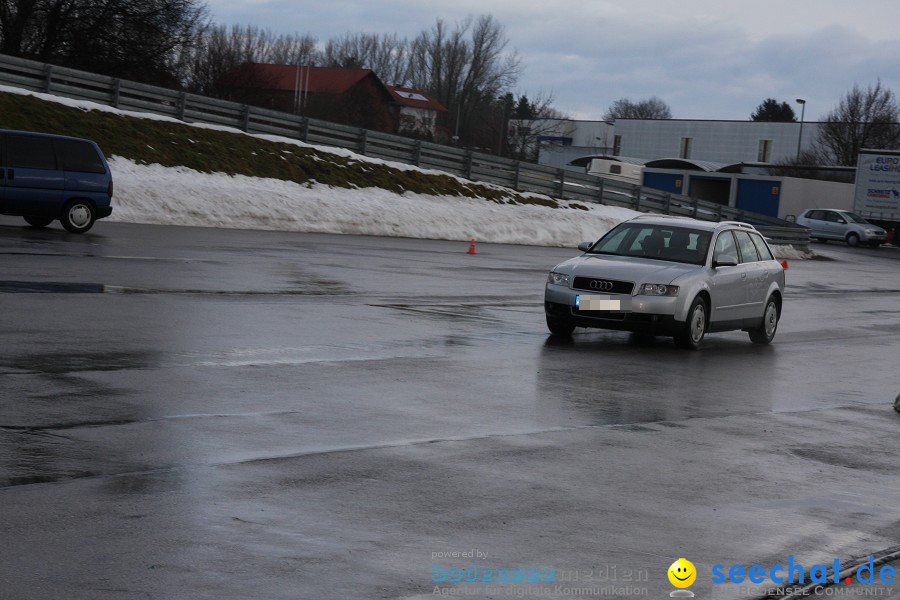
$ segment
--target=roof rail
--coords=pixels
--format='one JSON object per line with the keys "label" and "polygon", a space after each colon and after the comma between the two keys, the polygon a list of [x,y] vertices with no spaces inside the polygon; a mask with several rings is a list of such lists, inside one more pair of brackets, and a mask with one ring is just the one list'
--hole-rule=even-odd
{"label": "roof rail", "polygon": [[756,228],[752,225],[747,223],[736,221],[720,221],[718,225],[728,225],[735,226],[756,231]]}
{"label": "roof rail", "polygon": [[647,218],[677,219],[686,220],[695,220],[691,217],[679,215],[673,215],[650,213],[646,213],[631,218],[630,220],[637,220]]}

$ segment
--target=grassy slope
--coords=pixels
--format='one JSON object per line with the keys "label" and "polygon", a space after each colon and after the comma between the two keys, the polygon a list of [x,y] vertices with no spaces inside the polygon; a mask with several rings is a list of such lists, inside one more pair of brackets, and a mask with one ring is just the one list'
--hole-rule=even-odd
{"label": "grassy slope", "polygon": [[354,188],[377,187],[400,193],[406,191],[434,195],[458,195],[509,204],[539,204],[556,208],[564,206],[551,199],[522,196],[513,191],[466,183],[452,177],[426,174],[413,170],[401,170],[382,165],[359,161],[291,144],[273,142],[246,135],[193,127],[185,124],[129,117],[102,111],[88,111],[28,96],[0,92],[0,128],[47,132],[87,138],[96,141],[107,156],[120,156],[142,164],[158,163],[164,166],[184,166],[202,172],[219,172],[294,181],[302,184],[316,182],[337,187]]}

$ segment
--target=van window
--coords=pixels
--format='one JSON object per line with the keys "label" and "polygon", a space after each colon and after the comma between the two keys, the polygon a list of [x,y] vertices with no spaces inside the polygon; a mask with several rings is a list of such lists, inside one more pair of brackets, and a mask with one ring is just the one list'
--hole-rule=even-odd
{"label": "van window", "polygon": [[54,142],[61,169],[65,171],[71,171],[95,173],[105,173],[106,171],[103,164],[94,149],[93,145],[84,141],[60,139],[56,139]]}
{"label": "van window", "polygon": [[15,168],[28,168],[33,169],[56,170],[56,162],[51,139],[37,136],[6,135],[6,148],[7,166]]}

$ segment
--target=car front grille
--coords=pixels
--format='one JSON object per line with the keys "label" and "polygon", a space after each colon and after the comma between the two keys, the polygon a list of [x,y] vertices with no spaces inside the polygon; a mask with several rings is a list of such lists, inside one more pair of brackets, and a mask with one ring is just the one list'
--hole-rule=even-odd
{"label": "car front grille", "polygon": [[634,287],[634,283],[600,278],[593,278],[580,276],[574,278],[573,285],[573,289],[583,290],[600,294],[631,294]]}

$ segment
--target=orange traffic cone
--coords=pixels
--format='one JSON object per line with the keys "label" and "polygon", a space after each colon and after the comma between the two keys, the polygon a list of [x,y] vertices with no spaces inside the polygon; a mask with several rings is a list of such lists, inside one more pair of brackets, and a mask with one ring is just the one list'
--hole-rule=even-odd
{"label": "orange traffic cone", "polygon": [[475,244],[475,240],[474,238],[470,240],[470,245],[468,249],[467,254],[473,255],[477,254]]}

